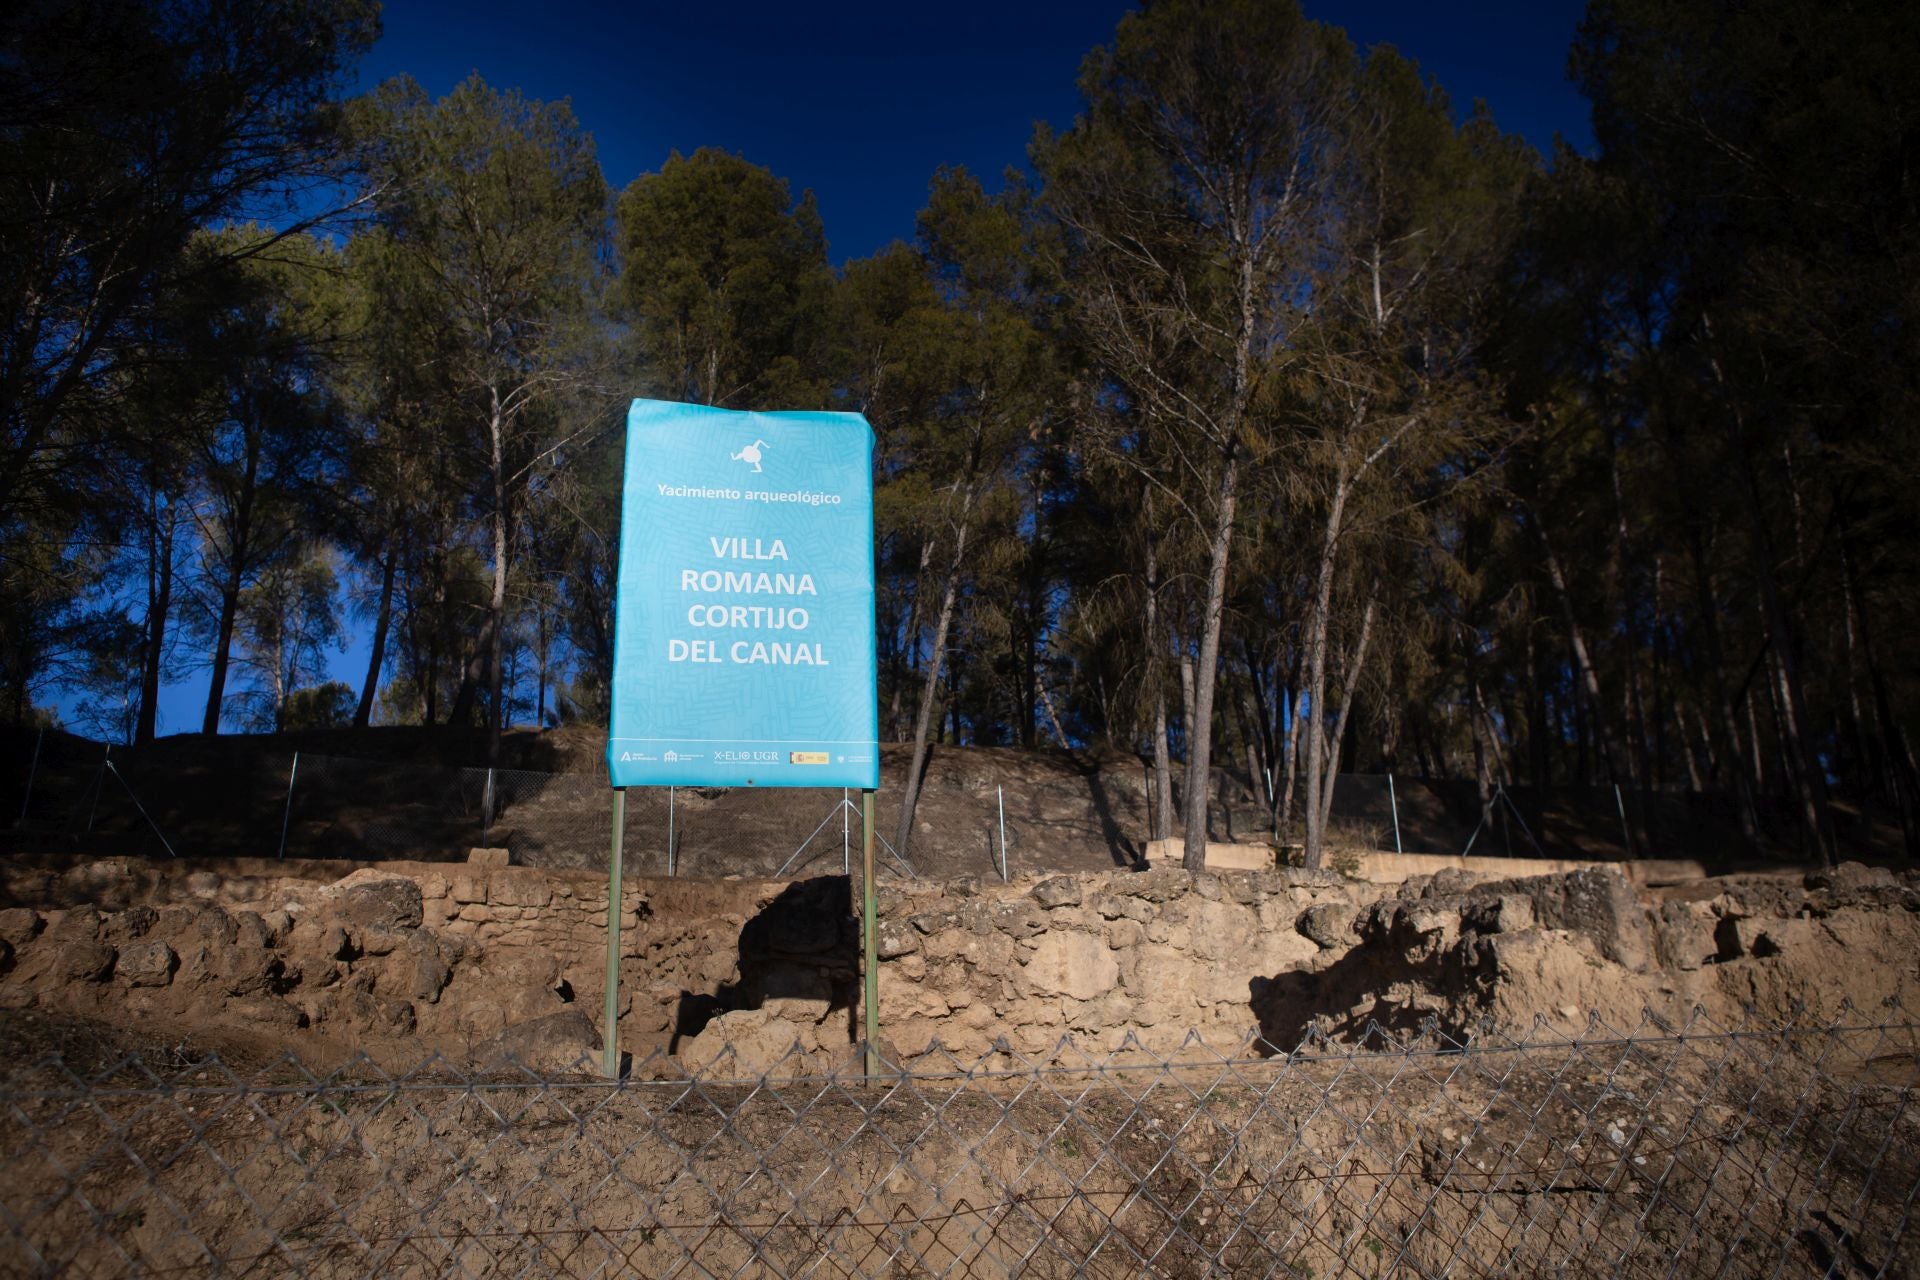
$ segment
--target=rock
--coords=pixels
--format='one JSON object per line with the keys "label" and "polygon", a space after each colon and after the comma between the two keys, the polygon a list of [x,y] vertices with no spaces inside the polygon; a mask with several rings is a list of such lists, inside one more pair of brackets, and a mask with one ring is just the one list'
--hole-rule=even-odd
{"label": "rock", "polygon": [[37,936],[44,926],[44,921],[37,911],[22,906],[0,910],[0,941],[5,941],[16,950]]}
{"label": "rock", "polygon": [[185,921],[166,931],[181,934],[190,933],[206,943],[216,946],[230,945],[237,941],[238,931],[234,919],[218,906],[205,904],[184,908]]}
{"label": "rock", "polygon": [[771,1076],[805,1076],[813,1073],[803,1029],[774,1017],[764,1008],[723,1012],[711,1019],[701,1033],[681,1045],[678,1057],[689,1072],[719,1079],[756,1079]]}
{"label": "rock", "polygon": [[83,941],[95,941],[100,937],[105,917],[91,907],[76,907],[58,913],[49,920],[45,931],[49,940],[60,942]]}
{"label": "rock", "polygon": [[508,1026],[485,1045],[478,1055],[482,1064],[496,1069],[517,1067],[540,1074],[598,1071],[597,1055],[602,1043],[599,1033],[584,1011],[573,1007]]}
{"label": "rock", "polygon": [[522,907],[545,907],[552,901],[552,885],[545,876],[536,872],[514,872],[493,877],[488,888],[488,901],[494,905]]}
{"label": "rock", "polygon": [[408,992],[415,999],[435,1004],[451,978],[451,970],[437,948],[430,949],[421,948],[414,958],[408,984]]}
{"label": "rock", "polygon": [[1112,989],[1119,980],[1119,967],[1112,952],[1102,939],[1081,932],[1053,932],[1041,938],[1025,969],[1025,976],[1036,991],[1067,996],[1079,1000],[1094,999]]}
{"label": "rock", "polygon": [[270,951],[251,949],[236,945],[219,950],[216,966],[221,975],[223,988],[232,996],[241,996],[268,993],[281,985],[284,968],[280,955]]}
{"label": "rock", "polygon": [[470,904],[483,904],[487,901],[488,889],[486,880],[482,877],[470,875],[455,875],[451,881],[450,895],[454,903],[463,905]]}
{"label": "rock", "polygon": [[1855,861],[1847,861],[1836,866],[1808,873],[1803,881],[1808,889],[1826,889],[1838,893],[1856,893],[1864,890],[1897,888],[1899,883],[1893,872],[1885,867],[1871,866]]}
{"label": "rock", "polygon": [[372,925],[361,929],[357,937],[358,949],[366,955],[382,956],[394,953],[407,939],[409,934],[386,926]]}
{"label": "rock", "polygon": [[54,963],[54,975],[60,980],[70,982],[96,982],[105,980],[112,971],[116,957],[116,950],[107,944],[86,940],[68,942],[58,954]]}
{"label": "rock", "polygon": [[1355,912],[1349,904],[1322,903],[1310,906],[1300,914],[1295,923],[1296,931],[1324,950],[1353,945],[1357,939],[1353,927]]}
{"label": "rock", "polygon": [[510,864],[510,851],[503,847],[479,848],[468,849],[467,860],[468,865],[483,868],[504,868]]}
{"label": "rock", "polygon": [[163,987],[170,984],[179,960],[172,947],[160,939],[133,943],[120,950],[115,968],[115,977],[127,987]]}
{"label": "rock", "polygon": [[132,942],[145,936],[159,920],[159,914],[153,908],[143,905],[133,907],[109,917],[103,926],[102,935],[104,940],[117,946]]}
{"label": "rock", "polygon": [[250,911],[237,912],[233,917],[236,931],[236,944],[244,948],[260,950],[270,947],[272,942],[269,931],[263,920],[257,913]]}
{"label": "rock", "polygon": [[319,945],[320,955],[326,959],[351,959],[357,954],[345,929],[340,924],[331,924],[321,934]]}
{"label": "rock", "polygon": [[1061,907],[1078,906],[1082,900],[1082,892],[1078,883],[1070,877],[1059,876],[1043,880],[1030,891],[1031,898],[1043,908],[1050,910]]}
{"label": "rock", "polygon": [[1501,882],[1480,887],[1481,893],[1524,895],[1531,900],[1537,922],[1541,927],[1567,930],[1586,935],[1606,958],[1642,973],[1652,965],[1653,951],[1644,913],[1630,885],[1618,870],[1609,867],[1593,867],[1555,876]]}
{"label": "rock", "polygon": [[981,918],[983,925],[1017,939],[1028,938],[1047,931],[1049,927],[1048,917],[1027,898],[1010,902],[994,903]]}
{"label": "rock", "polygon": [[917,951],[920,946],[919,936],[915,930],[892,921],[881,921],[876,932],[876,953],[879,959],[890,960]]}
{"label": "rock", "polygon": [[489,960],[483,970],[483,981],[489,989],[500,992],[529,988],[555,992],[561,980],[561,964],[558,957],[546,951],[503,955]]}
{"label": "rock", "polygon": [[502,1011],[502,1021],[509,1026],[544,1016],[563,1008],[565,1003],[556,991],[546,986],[523,986],[496,996]]}
{"label": "rock", "polygon": [[1521,895],[1500,895],[1491,914],[1489,932],[1519,932],[1535,927],[1536,916],[1531,898]]}
{"label": "rock", "polygon": [[227,1018],[243,1022],[250,1027],[263,1027],[284,1030],[293,1030],[309,1025],[306,1013],[285,1000],[269,996],[236,1001],[226,1007]]}
{"label": "rock", "polygon": [[285,942],[291,935],[294,924],[292,916],[284,908],[267,913],[262,919],[267,935],[269,945],[278,946]]}
{"label": "rock", "polygon": [[1723,962],[1744,958],[1761,959],[1780,955],[1810,945],[1816,925],[1810,920],[1728,916],[1719,921],[1715,933],[1717,948],[1716,959]]}
{"label": "rock", "polygon": [[362,930],[381,929],[404,933],[419,927],[423,918],[423,900],[419,886],[409,879],[387,876],[333,887],[327,892],[336,897],[336,913],[344,923]]}
{"label": "rock", "polygon": [[1422,903],[1405,908],[1402,918],[1412,931],[1424,938],[1437,936],[1442,948],[1458,938],[1462,925],[1461,913],[1457,910]]}

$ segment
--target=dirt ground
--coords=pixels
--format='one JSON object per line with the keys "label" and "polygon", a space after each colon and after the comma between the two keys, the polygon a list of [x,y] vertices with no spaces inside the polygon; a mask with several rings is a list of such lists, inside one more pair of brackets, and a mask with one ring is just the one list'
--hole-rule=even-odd
{"label": "dirt ground", "polygon": [[403,1082],[351,1069],[318,1082],[287,1064],[194,1060],[192,1048],[140,1043],[137,1034],[12,1015],[0,1020],[0,1044],[16,1064],[57,1047],[67,1067],[10,1067],[0,1137],[8,1162],[0,1194],[18,1250],[0,1261],[0,1275],[228,1273],[247,1275],[650,1275],[1284,1276],[1917,1274],[1897,1246],[1915,1185],[1914,1041],[1863,1032],[1802,1038],[1714,1036],[1487,1045],[1466,1054],[1429,1041],[1252,1063],[1174,1065],[1117,1058],[1106,1070],[861,1084],[857,1079],[750,1085],[464,1077],[428,1069]]}

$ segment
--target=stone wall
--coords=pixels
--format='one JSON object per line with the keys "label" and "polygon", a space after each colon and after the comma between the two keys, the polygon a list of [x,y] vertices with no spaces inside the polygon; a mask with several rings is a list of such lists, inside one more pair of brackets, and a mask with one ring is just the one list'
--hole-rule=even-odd
{"label": "stone wall", "polygon": [[[8,862],[0,876],[0,1006],[47,1008],[117,1020],[130,1014],[171,1035],[280,1037],[307,1053],[417,1057],[424,1046],[467,1061],[534,1052],[547,1061],[570,1060],[597,1047],[605,963],[606,880],[588,873],[440,863],[363,865],[255,860],[200,864],[107,859],[64,870],[49,860]],[[628,881],[622,898],[622,1048],[637,1052],[673,1047],[678,1028],[740,982],[740,932],[788,887],[778,881]]]}
{"label": "stone wall", "polygon": [[[1811,876],[1703,882],[1655,900],[1608,869],[1490,883],[1453,871],[1389,889],[1317,871],[1198,873],[1161,867],[1000,882],[888,882],[879,893],[880,1041],[889,1059],[911,1063],[1105,1054],[1129,1044],[1172,1053],[1196,1033],[1214,1052],[1292,1048],[1314,1034],[1347,1038],[1433,1026],[1460,1035],[1488,1016],[1509,1024],[1547,1015],[1580,1027],[1591,1012],[1628,1027],[1649,1007],[1678,1018],[1691,1009],[1802,1008],[1912,994],[1920,945],[1920,888],[1913,877],[1851,867]],[[567,1065],[598,1047],[605,948],[606,882],[590,873],[483,865],[242,862],[198,864],[112,859],[71,867],[17,860],[0,866],[0,1005],[137,1021],[156,1035],[235,1037],[312,1058],[354,1052],[408,1062],[430,1047],[459,1061]],[[859,937],[848,880],[828,876],[807,881],[630,879],[623,894],[621,1047],[642,1064],[658,1051],[709,1075],[807,1074],[848,1064],[859,1036]]]}

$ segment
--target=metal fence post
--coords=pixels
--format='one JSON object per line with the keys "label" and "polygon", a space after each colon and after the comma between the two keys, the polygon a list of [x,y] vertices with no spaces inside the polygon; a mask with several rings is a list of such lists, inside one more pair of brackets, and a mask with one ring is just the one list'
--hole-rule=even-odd
{"label": "metal fence post", "polygon": [[1388,778],[1390,799],[1396,854],[1403,854],[1400,826],[1397,809],[1397,796],[1393,774],[1389,771]]}
{"label": "metal fence post", "polygon": [[878,1074],[879,1060],[877,1050],[878,1018],[877,945],[877,904],[874,879],[874,848],[875,832],[874,791],[863,790],[862,812],[863,828],[863,881],[862,926],[864,959],[863,970],[865,1039],[865,1073],[870,1078]]}
{"label": "metal fence post", "polygon": [[616,787],[613,792],[607,919],[607,945],[603,1039],[603,1074],[610,1079],[619,1078],[620,1062],[618,1044],[620,933],[623,908],[623,849],[625,789]]}
{"label": "metal fence post", "polygon": [[110,760],[111,742],[103,744],[103,760],[97,774],[95,787],[90,802],[86,830],[89,835],[93,832],[100,792],[103,788],[106,771]]}
{"label": "metal fence post", "polygon": [[667,845],[667,873],[670,878],[676,875],[676,862],[675,787],[669,786],[669,821]]}
{"label": "metal fence post", "polygon": [[841,815],[843,822],[843,875],[850,874],[850,816],[851,806],[848,796],[848,789],[843,787],[843,796],[841,810]]}
{"label": "metal fence post", "polygon": [[1612,785],[1616,800],[1616,805],[1622,825],[1623,841],[1626,856],[1631,859],[1634,855],[1634,847],[1630,827],[1628,821],[1620,788],[1617,782]]}
{"label": "metal fence post", "polygon": [[1008,881],[1008,870],[1003,788],[997,784],[996,790],[999,818],[1000,866],[1003,883]]}
{"label": "metal fence post", "polygon": [[299,753],[295,751],[291,765],[283,815],[283,824],[277,857],[284,859],[290,820],[291,807],[297,773]]}
{"label": "metal fence post", "polygon": [[493,807],[495,779],[495,770],[489,766],[483,790],[481,824],[481,845],[486,848],[490,835],[490,823]]}
{"label": "metal fence post", "polygon": [[36,734],[35,747],[31,759],[29,773],[26,784],[26,792],[17,826],[23,826],[27,822],[34,783],[37,775],[37,764],[41,749],[45,731],[42,727]]}

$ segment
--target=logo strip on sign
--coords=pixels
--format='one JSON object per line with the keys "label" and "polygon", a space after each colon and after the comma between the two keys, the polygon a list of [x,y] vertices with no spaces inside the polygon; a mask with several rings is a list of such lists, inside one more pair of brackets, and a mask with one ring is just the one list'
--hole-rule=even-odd
{"label": "logo strip on sign", "polygon": [[613,785],[737,785],[878,788],[879,771],[875,654],[871,427],[859,414],[812,412],[751,413],[636,399],[629,412],[616,604],[609,770]]}

